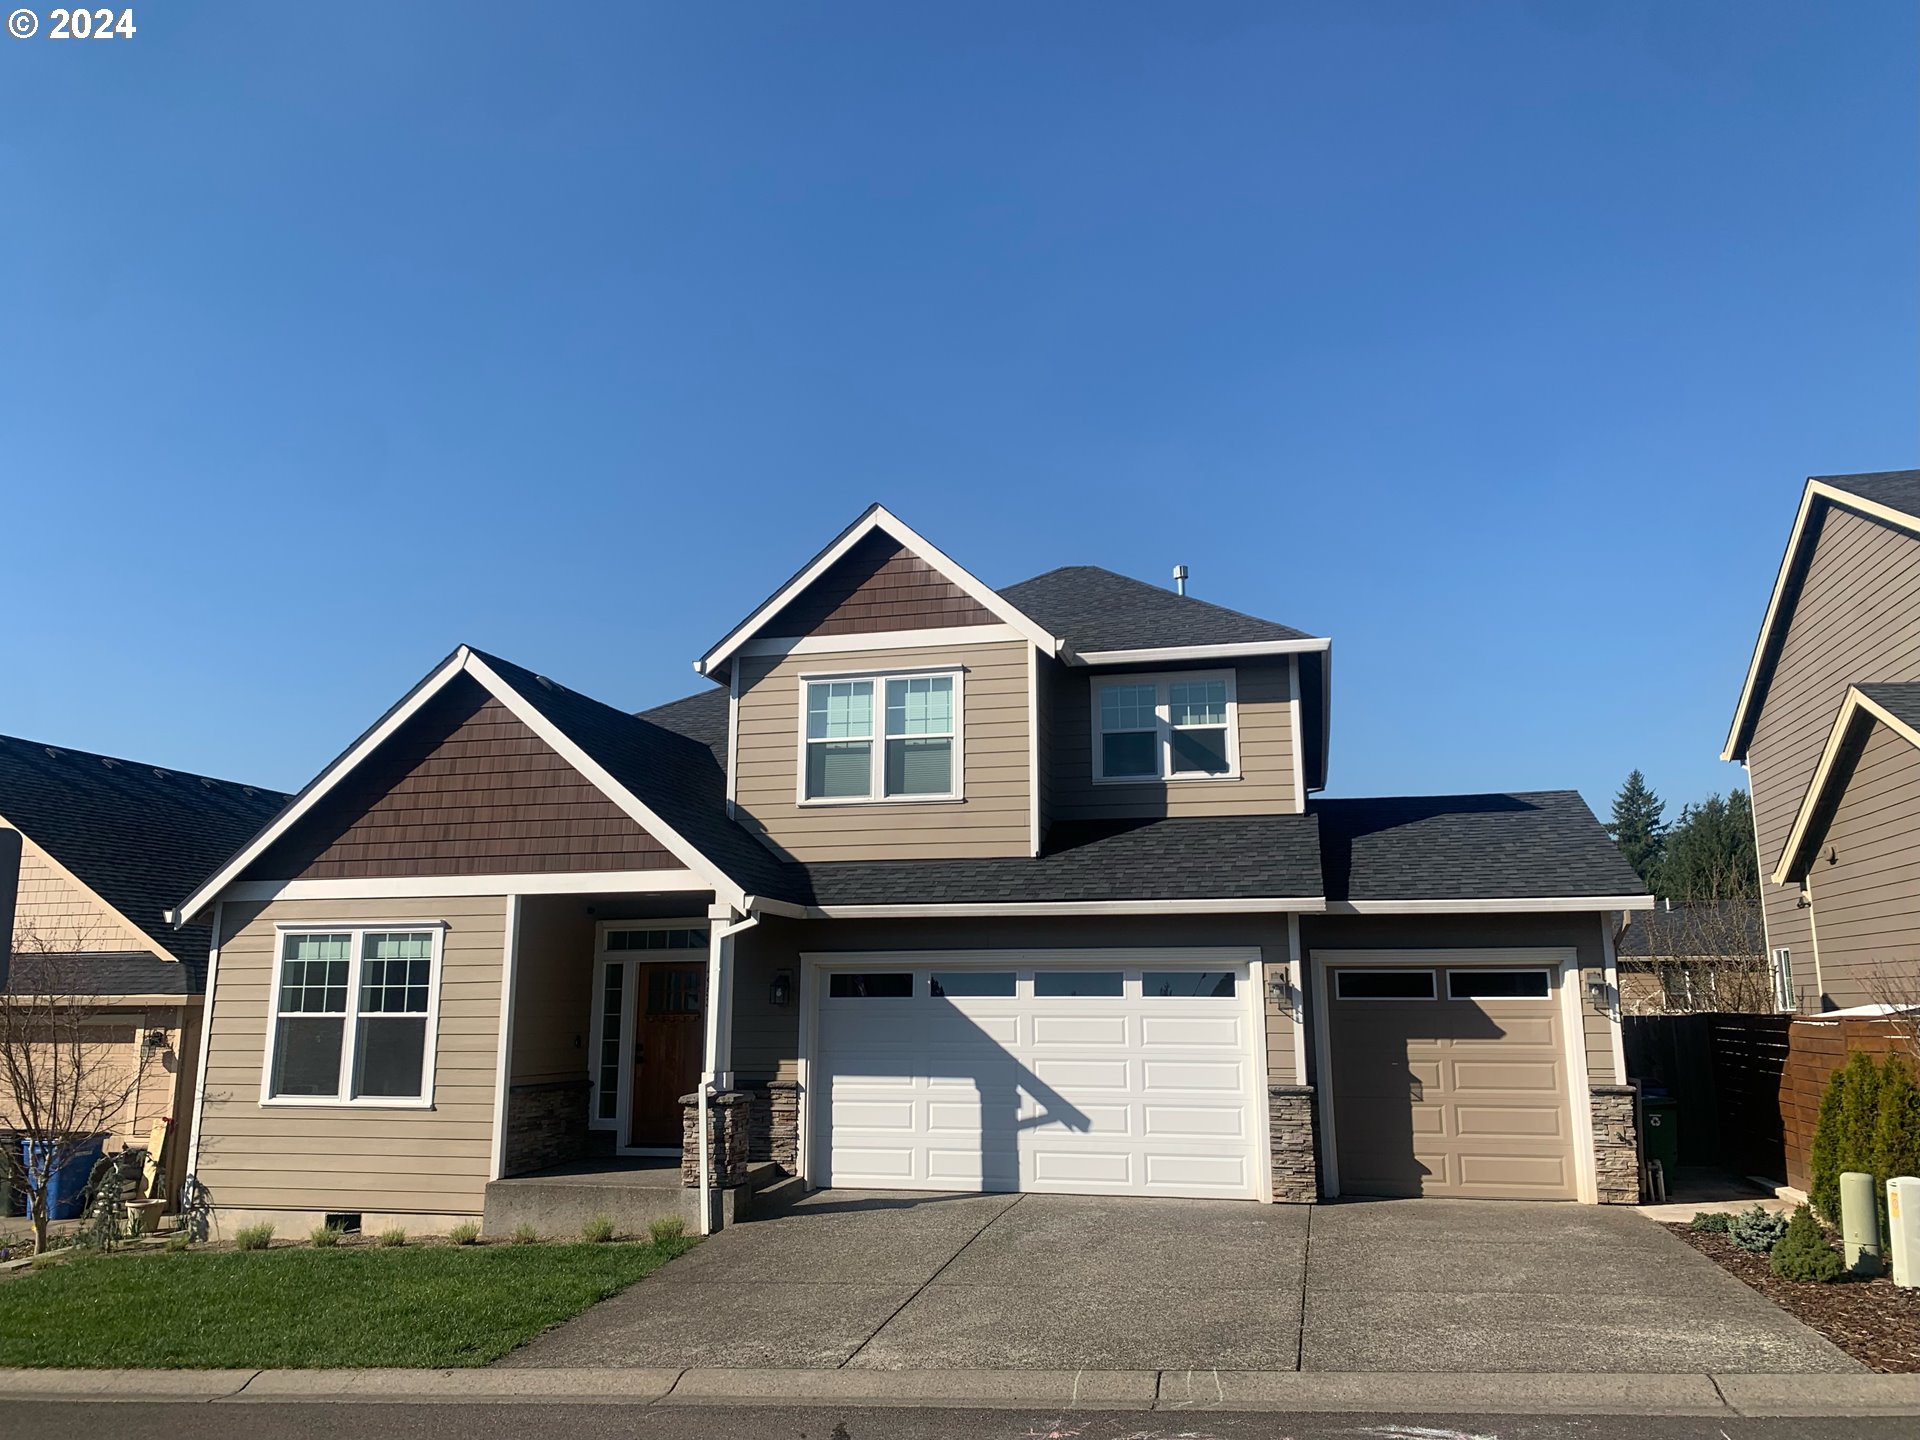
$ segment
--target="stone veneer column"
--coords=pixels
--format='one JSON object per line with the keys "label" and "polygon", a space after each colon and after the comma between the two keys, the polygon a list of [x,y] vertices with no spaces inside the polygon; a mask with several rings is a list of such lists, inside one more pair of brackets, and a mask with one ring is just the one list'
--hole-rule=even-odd
{"label": "stone veneer column", "polygon": [[1313,1086],[1273,1084],[1268,1087],[1272,1166],[1272,1186],[1274,1202],[1312,1204],[1319,1200],[1315,1115],[1315,1091]]}
{"label": "stone veneer column", "polygon": [[546,1168],[584,1157],[588,1145],[587,1111],[590,1082],[580,1079],[509,1086],[507,1098],[507,1118],[503,1173],[510,1175]]}
{"label": "stone veneer column", "polygon": [[1641,1162],[1636,1115],[1636,1086],[1596,1085],[1589,1087],[1598,1203],[1626,1205],[1638,1204],[1641,1197]]}
{"label": "stone veneer column", "polygon": [[[752,1091],[725,1091],[710,1097],[708,1104],[710,1158],[713,1186],[730,1189],[746,1182],[752,1126],[751,1119],[756,1097]],[[682,1177],[685,1188],[699,1185],[698,1093],[681,1096],[683,1112]]]}

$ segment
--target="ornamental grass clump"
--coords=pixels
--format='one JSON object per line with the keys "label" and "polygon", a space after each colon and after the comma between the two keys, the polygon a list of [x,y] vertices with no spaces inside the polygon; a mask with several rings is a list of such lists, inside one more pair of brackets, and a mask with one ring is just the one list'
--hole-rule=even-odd
{"label": "ornamental grass clump", "polygon": [[448,1239],[454,1246],[471,1246],[477,1243],[481,1228],[477,1222],[467,1221],[456,1225],[449,1230]]}
{"label": "ornamental grass clump", "polygon": [[1789,1223],[1787,1216],[1771,1212],[1756,1204],[1752,1209],[1736,1217],[1729,1223],[1727,1234],[1732,1243],[1742,1250],[1757,1254],[1768,1254],[1785,1234]]}
{"label": "ornamental grass clump", "polygon": [[324,1224],[314,1228],[309,1234],[309,1243],[314,1248],[333,1248],[338,1246],[344,1232],[341,1226]]}
{"label": "ornamental grass clump", "polygon": [[1769,1261],[1771,1272],[1782,1279],[1805,1283],[1826,1283],[1838,1279],[1845,1271],[1843,1259],[1833,1248],[1809,1207],[1803,1204],[1796,1208],[1781,1239],[1773,1247]]}
{"label": "ornamental grass clump", "polygon": [[606,1243],[614,1239],[615,1227],[611,1218],[604,1214],[595,1214],[581,1226],[581,1237],[585,1242],[595,1244]]}
{"label": "ornamental grass clump", "polygon": [[268,1249],[274,1235],[274,1226],[270,1223],[262,1223],[241,1228],[235,1232],[235,1243],[241,1251],[263,1251]]}
{"label": "ornamental grass clump", "polygon": [[678,1217],[659,1217],[650,1222],[648,1230],[650,1240],[656,1245],[667,1245],[683,1240],[686,1232],[685,1222]]}
{"label": "ornamental grass clump", "polygon": [[523,1222],[516,1226],[511,1235],[511,1243],[517,1246],[533,1245],[540,1242],[540,1236],[537,1230],[531,1223]]}
{"label": "ornamental grass clump", "polygon": [[399,1248],[405,1246],[408,1238],[406,1230],[400,1227],[394,1227],[381,1232],[377,1237],[376,1244],[382,1248]]}

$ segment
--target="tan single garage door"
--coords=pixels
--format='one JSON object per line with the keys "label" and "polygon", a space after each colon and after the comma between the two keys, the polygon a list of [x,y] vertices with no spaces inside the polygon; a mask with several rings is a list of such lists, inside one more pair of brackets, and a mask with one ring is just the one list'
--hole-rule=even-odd
{"label": "tan single garage door", "polygon": [[1328,969],[1329,1029],[1339,1192],[1350,1195],[1547,1199],[1574,1199],[1577,1191],[1558,970],[1545,966],[1333,966]]}

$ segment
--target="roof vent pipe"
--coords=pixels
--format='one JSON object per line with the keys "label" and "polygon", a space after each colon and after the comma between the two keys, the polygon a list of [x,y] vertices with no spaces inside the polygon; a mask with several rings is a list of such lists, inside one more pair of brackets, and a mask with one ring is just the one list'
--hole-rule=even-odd
{"label": "roof vent pipe", "polygon": [[1172,575],[1177,593],[1183,597],[1186,593],[1186,585],[1189,575],[1189,568],[1184,564],[1177,564],[1173,567]]}

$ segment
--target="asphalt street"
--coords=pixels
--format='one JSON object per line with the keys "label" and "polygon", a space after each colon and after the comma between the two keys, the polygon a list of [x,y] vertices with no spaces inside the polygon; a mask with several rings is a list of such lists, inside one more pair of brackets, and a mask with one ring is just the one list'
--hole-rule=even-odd
{"label": "asphalt street", "polygon": [[1498,1417],[1325,1415],[1307,1416],[1226,1411],[1092,1412],[985,1411],[980,1409],[545,1405],[263,1404],[12,1403],[5,1410],[4,1433],[35,1440],[63,1434],[111,1433],[119,1440],[178,1440],[184,1432],[200,1440],[461,1440],[510,1431],[517,1440],[946,1440],[952,1436],[974,1440],[1896,1440],[1914,1435],[1913,1416],[1845,1419],[1620,1416]]}

